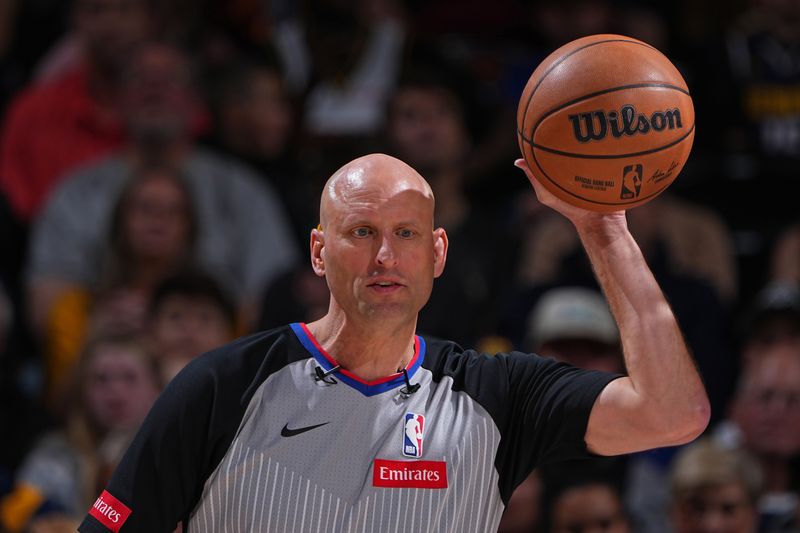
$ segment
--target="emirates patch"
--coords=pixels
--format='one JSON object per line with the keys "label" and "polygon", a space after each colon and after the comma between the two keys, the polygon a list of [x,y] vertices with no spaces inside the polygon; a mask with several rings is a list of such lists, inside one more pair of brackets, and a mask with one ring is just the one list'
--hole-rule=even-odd
{"label": "emirates patch", "polygon": [[445,461],[402,461],[375,459],[373,469],[373,486],[377,487],[400,488],[413,488],[440,489],[448,487],[446,465]]}
{"label": "emirates patch", "polygon": [[89,514],[114,533],[118,533],[119,530],[131,514],[131,509],[126,506],[109,493],[104,490],[90,509]]}

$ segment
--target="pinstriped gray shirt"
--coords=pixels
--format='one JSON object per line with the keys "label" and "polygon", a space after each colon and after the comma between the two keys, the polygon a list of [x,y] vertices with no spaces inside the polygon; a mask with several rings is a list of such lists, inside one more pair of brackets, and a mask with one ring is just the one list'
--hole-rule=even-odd
{"label": "pinstriped gray shirt", "polygon": [[268,532],[379,531],[483,532],[496,530],[505,504],[515,488],[537,464],[586,455],[584,436],[590,410],[599,392],[615,376],[581,370],[530,354],[513,353],[490,356],[465,351],[453,343],[416,337],[414,356],[404,372],[368,383],[339,368],[301,323],[245,338],[197,359],[170,384],[154,407],[107,487],[79,528],[82,532],[172,531],[180,520],[191,533],[262,531]]}

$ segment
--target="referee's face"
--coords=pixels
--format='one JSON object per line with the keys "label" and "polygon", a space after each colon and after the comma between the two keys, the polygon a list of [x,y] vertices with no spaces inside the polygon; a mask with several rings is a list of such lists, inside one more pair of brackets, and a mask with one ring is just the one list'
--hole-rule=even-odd
{"label": "referee's face", "polygon": [[434,278],[442,273],[446,256],[447,238],[443,229],[433,229],[434,200],[430,187],[414,170],[398,160],[384,155],[373,155],[355,160],[336,173],[327,184],[321,206],[322,229],[312,232],[311,253],[315,272],[326,277],[332,295],[331,310],[335,312],[341,310],[348,321],[372,321],[379,318],[384,325],[412,322],[429,298]]}

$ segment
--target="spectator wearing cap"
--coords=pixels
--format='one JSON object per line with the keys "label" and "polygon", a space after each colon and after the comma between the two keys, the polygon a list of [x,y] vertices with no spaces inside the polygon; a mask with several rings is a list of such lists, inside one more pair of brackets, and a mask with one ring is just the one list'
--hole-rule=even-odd
{"label": "spectator wearing cap", "polygon": [[[735,388],[737,366],[736,362],[734,340],[731,333],[731,310],[723,305],[716,292],[710,285],[699,278],[679,273],[671,269],[657,254],[652,257],[654,272],[677,318],[686,341],[694,356],[712,405],[712,423],[718,422]],[[552,252],[560,257],[554,264],[553,277],[548,275],[540,279],[518,279],[501,306],[498,332],[512,340],[515,346],[522,346],[529,327],[525,320],[531,310],[546,291],[559,286],[579,286],[598,289],[588,262],[582,252],[561,254],[558,243],[546,239],[539,242],[540,254],[546,255]],[[523,252],[523,263],[528,260]]]}
{"label": "spectator wearing cap", "polygon": [[[544,291],[529,315],[526,330],[525,348],[545,356],[550,356],[575,366],[618,373],[625,372],[617,328],[603,295],[596,290],[579,286],[557,286]],[[577,463],[560,463],[554,470],[593,468],[607,471],[606,480],[614,480],[627,510],[624,522],[621,518],[614,527],[626,528],[645,533],[668,533],[668,506],[669,496],[667,486],[668,473],[675,449],[666,449],[613,458],[601,458]],[[586,496],[601,498],[600,492],[587,489]]]}
{"label": "spectator wearing cap", "polygon": [[670,475],[670,488],[672,500],[672,514],[675,533],[702,533],[706,532],[753,533],[757,531],[758,519],[757,504],[761,490],[761,472],[756,461],[744,451],[727,449],[706,438],[682,450],[675,461]]}
{"label": "spectator wearing cap", "polygon": [[580,287],[558,287],[545,292],[529,315],[526,344],[526,348],[543,356],[550,356],[578,367],[617,373],[624,372],[624,366],[617,327],[606,302],[601,294],[591,289]]}
{"label": "spectator wearing cap", "polygon": [[[617,327],[605,300],[599,292],[585,287],[566,286],[552,288],[543,293],[528,316],[524,349],[582,368],[618,373],[625,372]],[[622,511],[620,491],[626,477],[627,459],[623,457],[564,462],[543,470],[545,496],[550,502],[544,510],[544,520],[552,532],[573,531],[577,528],[607,527],[609,532],[628,532],[627,518]],[[587,471],[602,472],[590,480],[574,478],[570,487],[556,483],[559,472]],[[512,518],[522,514],[519,507],[532,505],[515,492],[505,513]],[[525,483],[541,483],[538,475]],[[619,486],[610,489],[610,479],[615,479]]]}

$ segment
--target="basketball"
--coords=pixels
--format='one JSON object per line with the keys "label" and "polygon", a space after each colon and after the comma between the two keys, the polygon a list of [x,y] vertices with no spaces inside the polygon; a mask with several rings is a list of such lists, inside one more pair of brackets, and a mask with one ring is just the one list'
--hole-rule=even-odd
{"label": "basketball", "polygon": [[571,204],[597,212],[608,212],[632,208],[653,199],[670,185],[681,171],[690,153],[694,137],[695,123],[693,103],[684,79],[668,58],[652,46],[632,38],[619,35],[594,35],[575,40],[554,51],[533,72],[520,98],[517,114],[518,141],[522,155],[535,177],[554,195]]}

